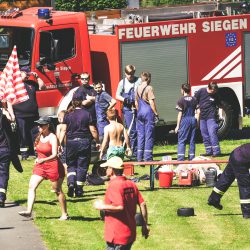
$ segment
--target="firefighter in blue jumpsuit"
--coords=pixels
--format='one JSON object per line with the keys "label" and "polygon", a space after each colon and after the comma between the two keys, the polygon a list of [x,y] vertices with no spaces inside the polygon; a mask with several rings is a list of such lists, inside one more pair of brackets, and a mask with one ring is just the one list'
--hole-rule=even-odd
{"label": "firefighter in blue jumpsuit", "polygon": [[199,90],[194,94],[197,100],[200,111],[200,128],[206,152],[203,156],[211,156],[215,157],[220,155],[221,153],[218,136],[217,133],[218,129],[218,125],[216,119],[217,113],[217,109],[221,104],[219,97],[217,93],[218,89],[217,83],[213,82],[210,82],[207,88],[203,88]]}
{"label": "firefighter in blue jumpsuit", "polygon": [[137,130],[138,140],[137,161],[152,161],[153,159],[154,132],[155,128],[155,123],[158,119],[158,115],[155,102],[155,97],[152,86],[149,85],[151,81],[151,74],[148,72],[141,72],[141,83],[138,87],[136,91],[136,97],[135,104],[137,108]]}
{"label": "firefighter in blue jumpsuit", "polygon": [[116,94],[116,99],[122,102],[123,106],[122,110],[124,117],[126,126],[129,130],[128,133],[129,131],[130,144],[132,149],[133,155],[135,158],[137,155],[137,142],[136,121],[135,96],[135,92],[141,81],[141,79],[135,76],[135,66],[133,65],[127,65],[125,68],[125,78],[124,78],[119,82]]}
{"label": "firefighter in blue jumpsuit", "polygon": [[250,153],[249,155],[250,149],[250,143],[239,146],[235,150],[234,149],[230,155],[228,164],[221,175],[212,192],[208,200],[208,205],[214,206],[216,208],[220,210],[223,208],[220,202],[221,198],[228,189],[235,179],[236,178],[238,183],[240,199],[241,208],[243,217],[250,220]]}
{"label": "firefighter in blue jumpsuit", "polygon": [[62,126],[59,141],[60,145],[61,145],[66,134],[66,163],[68,167],[67,169],[68,191],[68,196],[73,197],[75,192],[75,197],[79,197],[83,196],[83,187],[86,177],[89,166],[91,154],[91,146],[92,138],[94,138],[97,144],[97,148],[99,148],[99,140],[97,131],[93,123],[91,114],[86,110],[82,107],[82,97],[79,93],[79,95],[74,95],[72,102],[73,107],[70,112],[65,115]]}
{"label": "firefighter in blue jumpsuit", "polygon": [[182,161],[186,160],[185,159],[186,144],[189,142],[189,150],[188,159],[191,160],[195,157],[195,138],[197,123],[195,116],[195,112],[197,105],[197,101],[195,97],[190,96],[190,90],[191,92],[190,85],[188,84],[182,84],[181,88],[181,92],[183,96],[179,100],[177,104],[176,109],[179,111],[177,119],[177,125],[175,129],[175,133],[178,133],[178,153],[177,160]]}
{"label": "firefighter in blue jumpsuit", "polygon": [[96,95],[95,105],[97,121],[97,127],[99,136],[99,140],[102,141],[104,133],[104,127],[109,124],[109,123],[107,119],[107,113],[106,115],[107,110],[112,108],[115,106],[116,102],[116,100],[111,97],[107,92],[103,91],[102,86],[102,82],[97,82],[93,84],[94,86],[94,90],[95,90],[97,94]]}

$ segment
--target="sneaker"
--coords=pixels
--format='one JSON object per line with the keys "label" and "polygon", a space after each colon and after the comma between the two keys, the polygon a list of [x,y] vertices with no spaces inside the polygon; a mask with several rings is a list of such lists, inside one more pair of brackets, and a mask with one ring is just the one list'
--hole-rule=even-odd
{"label": "sneaker", "polygon": [[220,203],[219,201],[215,201],[214,199],[209,198],[208,201],[207,205],[208,204],[210,206],[212,206],[219,210],[222,210],[223,208],[223,207]]}
{"label": "sneaker", "polygon": [[63,215],[57,220],[62,221],[69,220],[69,216],[67,215]]}
{"label": "sneaker", "polygon": [[67,193],[68,197],[74,197],[74,184],[69,184],[68,188],[68,192]]}

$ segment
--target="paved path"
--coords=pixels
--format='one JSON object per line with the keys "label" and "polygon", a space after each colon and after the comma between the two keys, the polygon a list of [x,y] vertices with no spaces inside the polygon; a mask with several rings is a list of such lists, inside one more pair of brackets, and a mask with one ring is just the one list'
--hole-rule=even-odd
{"label": "paved path", "polygon": [[28,219],[18,215],[18,211],[24,210],[25,209],[12,202],[6,202],[5,208],[0,208],[0,249],[9,250],[45,250],[46,248],[41,239],[40,232],[34,224],[33,219]]}

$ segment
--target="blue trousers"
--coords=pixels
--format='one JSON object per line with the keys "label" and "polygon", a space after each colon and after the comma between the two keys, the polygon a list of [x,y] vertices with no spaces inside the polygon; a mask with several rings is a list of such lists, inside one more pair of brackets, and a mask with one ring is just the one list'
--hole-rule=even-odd
{"label": "blue trousers", "polygon": [[86,181],[86,177],[89,166],[91,154],[91,139],[84,138],[76,138],[72,139],[67,139],[66,148],[66,162],[68,167],[67,170],[67,175],[68,185],[71,184],[81,186],[83,186],[85,181]]}
{"label": "blue trousers", "polygon": [[5,200],[6,199],[6,195],[8,184],[9,176],[10,158],[10,152],[8,148],[0,148],[0,198],[1,200]]}
{"label": "blue trousers", "polygon": [[207,154],[216,155],[217,155],[221,153],[218,137],[217,133],[218,129],[218,125],[215,120],[216,119],[210,119],[206,120],[200,120],[200,128],[203,139],[203,141],[205,148]]}
{"label": "blue trousers", "polygon": [[155,127],[154,120],[154,116],[149,113],[147,118],[139,116],[138,117],[137,124],[138,144],[137,160],[140,161],[151,161],[153,160],[153,156],[154,136]]}
{"label": "blue trousers", "polygon": [[219,202],[220,202],[220,200],[224,194],[228,189],[236,178],[238,183],[240,199],[241,208],[243,216],[250,216],[250,175],[249,170],[250,172],[250,167],[249,165],[245,163],[245,164],[235,160],[234,157],[233,152],[230,157],[228,165],[227,165],[216,184],[210,197],[215,200]]}
{"label": "blue trousers", "polygon": [[185,117],[184,116],[181,120],[180,127],[178,133],[178,156],[177,160],[182,161],[186,160],[185,159],[186,144],[189,143],[189,150],[188,159],[191,160],[195,157],[195,143],[196,125],[196,121],[195,117],[189,116]]}
{"label": "blue trousers", "polygon": [[[136,118],[135,116],[129,135],[130,143],[133,154],[135,157],[137,154],[137,137],[136,122]],[[134,114],[131,110],[125,109],[123,109],[123,113],[125,121],[126,127],[129,128],[133,118]]]}

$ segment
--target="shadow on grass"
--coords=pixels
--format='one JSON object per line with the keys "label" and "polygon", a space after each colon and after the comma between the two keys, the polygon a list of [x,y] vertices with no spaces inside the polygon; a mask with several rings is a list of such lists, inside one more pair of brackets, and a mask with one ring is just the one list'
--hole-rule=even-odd
{"label": "shadow on grass", "polygon": [[[69,216],[69,220],[68,221],[72,220],[73,221],[90,221],[88,222],[95,221],[99,221],[100,219],[100,217],[91,217],[75,216]],[[54,219],[58,220],[60,218],[58,217],[45,217],[39,216],[41,217],[36,217],[36,219],[41,219],[56,220]]]}
{"label": "shadow on grass", "polygon": [[67,199],[67,202],[72,203],[85,202],[90,201],[96,199],[96,197],[93,197],[89,198],[79,198],[71,199]]}
{"label": "shadow on grass", "polygon": [[242,214],[240,213],[235,214],[231,213],[227,213],[229,214],[214,214],[214,216],[242,216]]}
{"label": "shadow on grass", "polygon": [[57,205],[57,200],[50,201],[38,200],[39,201],[35,201],[35,203],[42,204],[53,205],[53,206]]}
{"label": "shadow on grass", "polygon": [[91,190],[85,191],[84,189],[84,193],[91,193],[101,191],[106,191],[106,188],[102,189]]}

